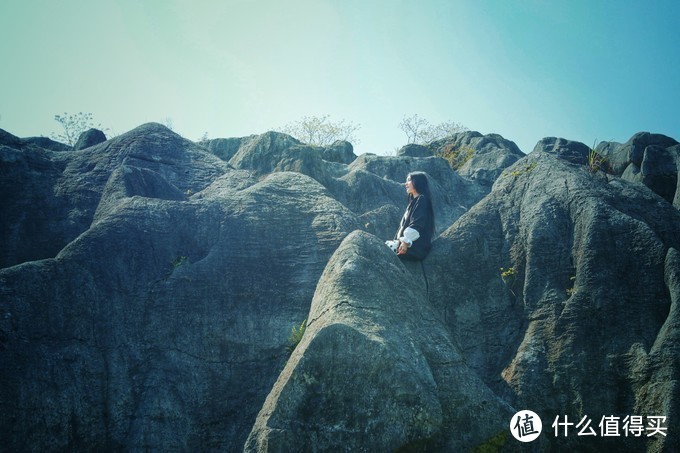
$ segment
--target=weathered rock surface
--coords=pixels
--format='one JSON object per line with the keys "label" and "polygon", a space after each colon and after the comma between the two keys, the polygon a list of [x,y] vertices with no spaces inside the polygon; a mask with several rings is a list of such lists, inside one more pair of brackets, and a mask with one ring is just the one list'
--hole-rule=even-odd
{"label": "weathered rock surface", "polygon": [[0,128],[0,145],[19,149],[22,147],[22,139]]}
{"label": "weathered rock surface", "polygon": [[558,158],[577,165],[588,165],[588,160],[590,148],[583,143],[554,137],[547,137],[539,141],[534,148],[533,152],[541,153],[542,152],[556,156]]}
{"label": "weathered rock surface", "polygon": [[443,231],[485,195],[484,188],[457,175],[444,159],[436,157],[416,158],[402,156],[392,157],[369,155],[361,155],[349,167],[349,172],[338,180],[330,189],[336,198],[358,213],[364,213],[376,210],[385,205],[387,200],[392,204],[401,208],[402,214],[406,201],[403,184],[411,171],[425,171],[430,177],[430,189],[432,193],[436,222],[436,227],[439,232]]}
{"label": "weathered rock surface", "polygon": [[58,151],[70,151],[74,149],[71,146],[58,142],[46,137],[28,137],[20,139],[23,143],[33,145],[47,150]]}
{"label": "weathered rock surface", "polygon": [[[294,171],[310,176],[326,187],[335,199],[341,202],[357,215],[369,218],[366,229],[382,237],[392,238],[406,203],[406,197],[403,184],[410,171],[426,171],[431,177],[438,231],[443,231],[488,192],[488,188],[458,176],[443,159],[434,157],[416,158],[406,156],[392,157],[369,155],[355,157],[348,142],[337,142],[327,148],[321,148],[308,146],[285,134],[274,132],[267,133],[226,142],[222,139],[211,140],[208,146],[219,158],[226,159],[231,167],[250,171],[256,176],[283,171]],[[395,206],[399,212],[395,215],[394,210],[385,210],[384,206]],[[385,225],[389,225],[387,237]]]}
{"label": "weathered rock surface", "polygon": [[0,146],[4,146],[15,149],[34,148],[36,147],[54,151],[68,151],[72,150],[72,147],[62,143],[57,142],[46,137],[34,137],[20,138],[0,128]]}
{"label": "weathered rock surface", "polygon": [[244,142],[244,141],[256,136],[254,135],[249,137],[235,138],[221,138],[206,140],[203,144],[209,151],[221,159],[228,162],[236,153]]}
{"label": "weathered rock surface", "polygon": [[416,157],[429,157],[434,156],[434,151],[427,147],[423,145],[415,144],[408,144],[400,148],[397,152],[397,156]]}
{"label": "weathered rock surface", "polygon": [[463,162],[457,169],[458,174],[487,188],[487,192],[503,171],[525,155],[514,142],[508,140],[497,134],[490,134],[484,135],[474,131],[468,131],[455,134],[448,138],[430,143],[428,147],[437,153],[448,152],[454,150],[468,153]]}
{"label": "weathered rock surface", "polygon": [[397,451],[401,449],[419,451],[442,451],[469,450],[504,432],[513,413],[469,368],[437,313],[427,301],[427,289],[422,275],[417,276],[421,265],[408,263],[408,267],[378,239],[365,233],[356,232],[347,237],[330,260],[319,282],[310,310],[306,332],[264,404],[246,445],[245,451]]}
{"label": "weathered rock surface", "polygon": [[678,188],[680,181],[680,144],[674,139],[661,134],[653,134],[646,132],[641,132],[636,134],[627,142],[623,144],[612,142],[602,142],[594,149],[605,158],[605,165],[609,172],[630,181],[639,182],[647,186],[656,193],[680,209],[680,192]]}
{"label": "weathered rock surface", "polygon": [[[26,147],[15,141],[5,140],[6,145],[0,147],[0,187],[3,197],[0,213],[1,250],[0,267],[5,267],[23,262],[56,256],[58,252],[90,227],[96,211],[104,209],[100,204],[105,189],[112,174],[122,168],[136,168],[148,175],[153,171],[177,192],[192,193],[200,191],[228,169],[228,165],[196,145],[158,124],[149,123],[108,141],[84,150],[62,153],[30,146]],[[156,197],[152,189],[138,186],[139,194],[126,188],[128,196],[137,195]]]}
{"label": "weathered rock surface", "polygon": [[[465,177],[437,157],[350,156],[347,143],[319,150],[277,133],[196,144],[159,125],[149,124],[81,151],[57,152],[0,130],[0,268],[0,437],[6,450],[129,450],[238,451],[244,449],[283,450],[351,445],[356,450],[414,449],[444,451],[499,447],[511,452],[519,446],[506,430],[511,411],[528,408],[542,415],[545,433],[536,450],[674,451],[680,431],[678,408],[680,264],[680,211],[647,180],[632,181],[566,161],[562,152],[534,152],[509,166],[521,156],[488,137],[470,137],[469,144],[489,141],[489,161],[480,160],[485,177],[471,165]],[[393,234],[406,203],[402,181],[414,169],[430,174],[440,235],[423,264],[401,262],[380,242]],[[550,425],[558,414],[576,422],[589,415],[595,428],[603,415],[667,415],[668,437],[553,438]],[[670,172],[677,142],[643,135],[631,141],[631,165]],[[307,317],[310,327],[286,364],[289,330]],[[502,282],[501,268],[512,270]]]}
{"label": "weathered rock surface", "polygon": [[322,149],[321,152],[321,158],[329,162],[335,162],[343,164],[350,164],[357,157],[354,153],[352,144],[350,142],[342,140],[338,140],[329,146]]}
{"label": "weathered rock surface", "polygon": [[[545,429],[559,415],[579,420],[584,416],[592,417],[594,426],[606,415],[665,415],[677,412],[679,358],[676,354],[678,327],[676,310],[680,216],[677,210],[643,186],[617,178],[594,175],[547,153],[530,154],[497,181],[491,194],[457,221],[436,241],[424,267],[429,281],[429,300],[449,326],[472,369],[506,402],[517,408],[531,408],[542,417]],[[555,445],[579,450],[585,448],[643,449],[642,441],[623,437],[588,439],[559,437]],[[676,442],[657,435],[648,445],[651,451],[672,450]],[[668,418],[669,435],[678,432],[680,425]],[[502,269],[513,269],[504,282],[501,276]]]}
{"label": "weathered rock surface", "polygon": [[[208,153],[206,149],[157,124],[148,124],[106,142],[78,151],[59,153],[30,146],[10,134],[3,135],[2,162],[3,185],[2,225],[10,234],[3,234],[4,270],[0,271],[2,363],[2,426],[13,426],[9,447],[84,449],[105,448],[240,448],[283,362],[289,328],[305,317],[319,277],[332,252],[349,232],[358,228],[388,231],[391,238],[406,202],[402,186],[367,171],[324,160],[318,150],[299,144],[292,138],[272,133],[241,141],[233,165]],[[331,197],[332,193],[301,172],[310,174],[340,193],[345,201],[374,183],[376,190],[350,211]],[[347,145],[336,143],[336,158],[349,160]],[[415,159],[403,166],[402,182],[409,170],[422,168]],[[35,418],[45,420],[39,429],[32,425]]]}
{"label": "weathered rock surface", "polygon": [[31,262],[0,271],[2,310],[2,361],[0,425],[12,430],[3,432],[6,448],[20,450],[28,444],[35,449],[88,449],[173,450],[237,449],[242,446],[255,417],[282,364],[289,327],[305,317],[317,281],[331,253],[349,232],[359,227],[354,215],[332,199],[318,183],[303,175],[279,172],[256,184],[241,172],[230,171],[188,201],[132,196],[123,199],[53,259]]}
{"label": "weathered rock surface", "polygon": [[106,141],[107,139],[103,131],[93,128],[91,128],[81,133],[79,137],[74,146],[74,150],[80,150],[88,148],[97,145]]}

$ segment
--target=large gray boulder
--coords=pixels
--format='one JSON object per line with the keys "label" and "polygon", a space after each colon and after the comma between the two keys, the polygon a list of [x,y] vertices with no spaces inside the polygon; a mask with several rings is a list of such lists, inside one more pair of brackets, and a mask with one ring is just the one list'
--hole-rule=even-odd
{"label": "large gray boulder", "polygon": [[588,164],[590,149],[588,146],[580,142],[568,140],[562,138],[548,137],[540,140],[535,146],[533,152],[539,153],[541,152],[551,154],[560,159],[564,160],[573,164],[585,166]]}
{"label": "large gray boulder", "polygon": [[[678,387],[675,382],[680,369],[676,340],[680,334],[676,305],[680,295],[677,288],[680,212],[641,185],[616,178],[594,175],[548,153],[533,153],[513,166],[496,183],[491,193],[440,236],[424,264],[429,284],[429,299],[447,325],[470,365],[492,390],[515,408],[529,408],[540,415],[546,428],[559,415],[579,420],[590,415],[596,426],[603,415],[619,414],[651,416],[677,414]],[[552,448],[579,450],[586,448],[605,450],[649,447],[651,451],[672,451],[672,432],[678,433],[680,425],[668,419],[669,435],[646,439],[558,437]]]}
{"label": "large gray boulder", "polygon": [[0,268],[24,262],[56,255],[60,249],[85,229],[74,225],[74,216],[69,219],[69,208],[70,200],[55,190],[66,165],[64,161],[56,157],[57,153],[33,146],[26,146],[20,139],[12,140],[12,136],[3,139],[0,145],[0,191],[2,195],[0,206]]}
{"label": "large gray boulder", "polygon": [[624,144],[613,142],[602,142],[595,149],[605,160],[606,167],[608,171],[627,180],[644,184],[660,196],[680,209],[680,195],[678,189],[680,182],[680,144],[674,139],[661,134],[654,134],[647,132],[641,132],[636,134]]}
{"label": "large gray boulder", "polygon": [[74,150],[80,150],[88,148],[97,145],[106,141],[107,139],[103,131],[93,128],[87,130],[82,132],[74,145]]}
{"label": "large gray boulder", "polygon": [[[199,192],[228,170],[228,165],[205,150],[159,124],[149,123],[101,144],[79,151],[63,153],[22,145],[20,141],[6,140],[11,146],[0,146],[0,189],[4,195],[0,209],[0,267],[56,256],[61,249],[89,228],[100,205],[106,187],[111,176],[116,176],[123,168],[155,173],[173,188],[175,198],[179,192],[186,194]],[[139,186],[133,190],[140,190],[139,195],[156,197],[152,189]]]}
{"label": "large gray boulder", "polygon": [[397,156],[416,157],[430,157],[434,155],[434,151],[426,146],[418,144],[407,144],[399,149],[397,152]]}
{"label": "large gray boulder", "polygon": [[245,141],[252,139],[255,135],[248,137],[224,138],[219,138],[206,140],[199,143],[200,145],[205,147],[213,154],[223,160],[228,162],[236,153]]}
{"label": "large gray boulder", "polygon": [[677,140],[662,134],[655,134],[647,132],[639,132],[629,139],[629,141],[622,145],[619,153],[625,154],[627,157],[629,162],[638,166],[638,167],[642,166],[646,149],[650,146],[656,146],[662,148],[667,148],[678,144]]}
{"label": "large gray boulder", "polygon": [[514,142],[508,140],[497,134],[490,134],[484,135],[474,130],[454,134],[447,138],[430,143],[428,147],[437,155],[451,155],[451,153],[459,153],[457,160],[458,164],[456,170],[460,176],[475,182],[484,187],[489,191],[494,182],[506,168],[513,164],[525,155]]}
{"label": "large gray boulder", "polygon": [[[296,173],[276,173],[257,183],[240,171],[229,171],[189,199],[149,198],[149,194],[110,198],[115,202],[94,224],[53,258],[27,263],[1,270],[0,366],[0,434],[7,450],[158,450],[240,450],[257,414],[283,365],[290,328],[305,318],[318,280],[332,252],[349,232],[359,227],[356,217],[333,199],[316,181]],[[128,180],[120,174],[130,170],[123,168],[112,177],[123,187],[130,181],[149,179],[148,169],[134,168]]]}
{"label": "large gray boulder", "polygon": [[[680,204],[677,203],[679,195],[677,190],[680,179],[680,144],[677,144],[666,148],[656,145],[647,146],[644,152],[639,174],[642,183],[663,198],[680,209]],[[636,181],[638,176],[633,174],[631,179]]]}
{"label": "large gray boulder", "polygon": [[514,411],[499,399],[469,368],[440,318],[427,301],[427,287],[419,264],[406,265],[378,239],[365,233],[355,232],[346,238],[330,260],[317,286],[304,335],[273,388],[259,414],[244,451],[468,451],[485,443],[505,430]]}
{"label": "large gray boulder", "polygon": [[[443,231],[487,193],[489,189],[457,175],[442,158],[431,157],[423,158],[405,156],[391,157],[367,154],[355,157],[348,142],[337,142],[326,148],[308,146],[288,135],[276,131],[240,139],[230,142],[228,152],[217,146],[227,147],[226,142],[210,141],[208,146],[214,153],[222,158],[229,156],[229,165],[234,168],[250,171],[255,178],[272,172],[291,171],[302,173],[313,178],[327,188],[334,198],[342,203],[356,214],[367,218],[366,228],[377,235],[391,239],[396,231],[400,217],[407,203],[403,182],[410,171],[425,171],[431,178],[438,231]],[[397,214],[384,206],[391,206],[401,212]]]}
{"label": "large gray boulder", "polygon": [[409,172],[422,171],[428,174],[435,212],[437,231],[442,232],[486,194],[487,189],[480,185],[460,177],[443,158],[437,157],[416,158],[405,156],[379,156],[367,154],[358,157],[350,166],[348,174],[340,178],[340,183],[345,186],[341,188],[335,187],[331,188],[337,199],[344,203],[354,211],[362,214],[379,208],[387,203],[398,207],[402,214],[407,202],[406,193],[403,185]]}
{"label": "large gray boulder", "polygon": [[239,153],[239,157],[235,158],[233,164],[240,168],[247,168],[259,172],[273,170],[268,161],[278,162],[287,154],[290,148],[296,148],[313,149],[318,156],[325,161],[349,165],[356,157],[351,143],[343,140],[338,140],[328,146],[322,147],[309,147],[298,140],[284,133],[271,131],[264,134],[233,138],[220,138],[207,140],[201,143],[215,155],[226,161],[230,161]]}
{"label": "large gray boulder", "polygon": [[338,140],[326,147],[322,147],[321,152],[322,159],[323,159],[329,162],[335,162],[343,164],[350,164],[357,157],[354,153],[352,144],[350,142],[343,140]]}

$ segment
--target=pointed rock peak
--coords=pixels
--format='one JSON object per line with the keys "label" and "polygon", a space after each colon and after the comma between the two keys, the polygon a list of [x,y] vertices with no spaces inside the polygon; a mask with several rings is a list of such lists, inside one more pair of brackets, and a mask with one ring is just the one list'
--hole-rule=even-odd
{"label": "pointed rock peak", "polygon": [[[332,451],[393,451],[417,448],[434,451],[444,447],[469,449],[504,429],[511,413],[469,369],[439,319],[426,300],[424,286],[416,283],[422,276],[420,263],[405,266],[380,239],[356,230],[344,240],[329,262],[318,284],[303,337],[262,408],[245,447],[245,451],[261,451],[265,445],[275,451],[307,450]],[[470,430],[463,437],[456,435],[456,429],[473,410],[488,423]],[[465,385],[450,385],[455,381]]]}

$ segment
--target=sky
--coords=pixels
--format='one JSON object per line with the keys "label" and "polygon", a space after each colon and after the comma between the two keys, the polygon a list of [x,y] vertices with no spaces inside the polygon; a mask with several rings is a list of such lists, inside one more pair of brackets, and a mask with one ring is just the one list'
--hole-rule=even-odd
{"label": "sky", "polygon": [[624,142],[639,131],[661,133],[680,140],[680,2],[673,0],[168,0],[3,0],[0,4],[0,128],[20,137],[53,135],[62,132],[54,114],[88,112],[112,137],[151,121],[171,124],[174,131],[188,139],[239,137],[279,129],[306,116],[329,116],[329,121],[358,124],[354,152],[392,155],[409,140],[398,124],[416,114],[434,124],[453,121],[482,134],[497,133],[514,142],[527,154],[543,137],[559,137],[591,145],[602,140]]}

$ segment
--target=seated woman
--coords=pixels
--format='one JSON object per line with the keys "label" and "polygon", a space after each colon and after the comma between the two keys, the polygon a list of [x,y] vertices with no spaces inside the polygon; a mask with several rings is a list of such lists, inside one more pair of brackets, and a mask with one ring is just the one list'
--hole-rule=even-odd
{"label": "seated woman", "polygon": [[405,185],[409,201],[406,211],[402,219],[394,241],[385,242],[402,258],[413,260],[421,260],[425,258],[430,250],[435,228],[435,219],[427,176],[424,172],[413,172],[408,175]]}

